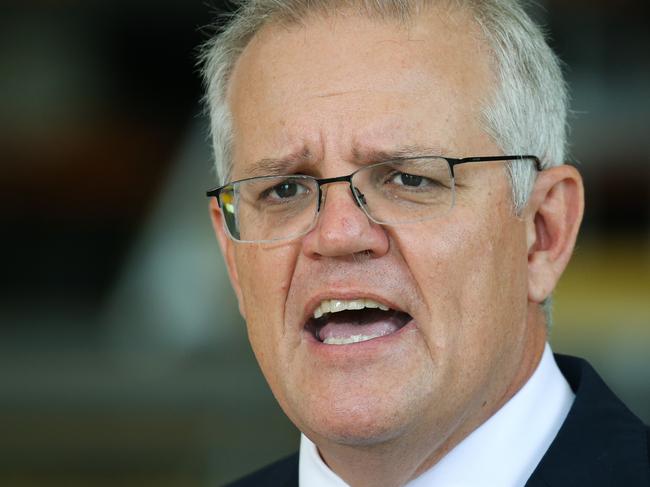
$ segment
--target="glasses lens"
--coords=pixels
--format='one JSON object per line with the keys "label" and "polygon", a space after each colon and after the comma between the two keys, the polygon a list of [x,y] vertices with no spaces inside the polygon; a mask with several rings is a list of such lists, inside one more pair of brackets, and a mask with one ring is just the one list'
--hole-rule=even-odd
{"label": "glasses lens", "polygon": [[390,224],[416,222],[444,215],[454,206],[454,182],[448,162],[444,158],[432,157],[393,161],[369,166],[360,170],[354,175],[352,183],[363,197],[359,199],[372,219],[379,223]]}
{"label": "glasses lens", "polygon": [[318,202],[318,187],[314,179],[307,176],[276,176],[255,178],[236,182],[224,189],[221,194],[221,199],[225,223],[231,236],[237,240],[247,242],[274,241],[288,239],[302,235],[310,229],[316,218]]}
{"label": "glasses lens", "polygon": [[238,240],[240,239],[239,232],[239,228],[237,222],[237,215],[235,210],[236,192],[236,185],[228,185],[223,188],[219,194],[219,203],[227,229],[230,234],[234,239]]}

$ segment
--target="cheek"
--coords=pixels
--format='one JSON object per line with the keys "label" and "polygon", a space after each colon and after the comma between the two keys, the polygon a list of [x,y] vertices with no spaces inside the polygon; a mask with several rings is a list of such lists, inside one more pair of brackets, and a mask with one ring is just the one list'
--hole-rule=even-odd
{"label": "cheek", "polygon": [[284,314],[287,294],[296,259],[297,249],[289,245],[284,245],[271,248],[259,246],[243,246],[237,249],[236,259],[239,281],[242,293],[243,305],[249,337],[253,350],[266,374],[266,368],[271,366],[271,362],[277,354],[277,349],[285,331],[284,322]]}
{"label": "cheek", "polygon": [[[404,233],[400,242],[401,252],[418,286],[431,318],[429,327],[425,332],[437,347],[448,348],[474,346],[478,347],[482,341],[506,332],[517,323],[523,323],[526,315],[526,258],[524,225],[517,219],[511,216],[509,208],[500,209],[492,207],[490,212],[465,211],[459,210],[450,217],[411,234]],[[432,237],[422,240],[423,230]]]}
{"label": "cheek", "polygon": [[248,313],[254,313],[256,309],[264,308],[273,301],[275,305],[283,293],[286,297],[286,291],[295,263],[295,251],[286,245],[281,247],[267,248],[260,246],[243,244],[236,249],[235,259],[240,285],[242,289],[246,307]]}

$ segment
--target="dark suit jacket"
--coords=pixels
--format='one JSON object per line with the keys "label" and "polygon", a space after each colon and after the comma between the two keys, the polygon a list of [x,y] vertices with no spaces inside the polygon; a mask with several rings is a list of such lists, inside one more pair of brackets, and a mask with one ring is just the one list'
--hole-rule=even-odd
{"label": "dark suit jacket", "polygon": [[[556,360],[562,372],[576,395],[575,400],[565,421],[553,442],[525,486],[527,487],[650,487],[650,431],[610,390],[586,361],[568,356],[556,355]],[[298,454],[296,453],[229,485],[229,487],[298,487]]]}

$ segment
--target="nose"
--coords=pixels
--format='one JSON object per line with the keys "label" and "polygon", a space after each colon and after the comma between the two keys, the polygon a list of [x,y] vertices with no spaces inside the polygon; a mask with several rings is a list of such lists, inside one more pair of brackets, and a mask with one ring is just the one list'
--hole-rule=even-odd
{"label": "nose", "polygon": [[389,239],[384,227],[371,221],[353,198],[348,185],[339,183],[323,186],[324,198],[315,228],[303,238],[303,252],[308,256],[313,258],[326,257],[344,257],[362,253],[377,257],[387,254],[389,247]]}

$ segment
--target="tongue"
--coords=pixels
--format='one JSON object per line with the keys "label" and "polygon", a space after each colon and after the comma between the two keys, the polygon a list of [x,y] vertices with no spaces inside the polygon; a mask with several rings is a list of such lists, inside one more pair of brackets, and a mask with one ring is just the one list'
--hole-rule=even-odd
{"label": "tongue", "polygon": [[323,341],[330,339],[340,340],[355,337],[374,338],[391,334],[400,329],[403,323],[395,313],[373,312],[375,313],[349,312],[333,313],[327,323],[319,330],[318,336]]}

